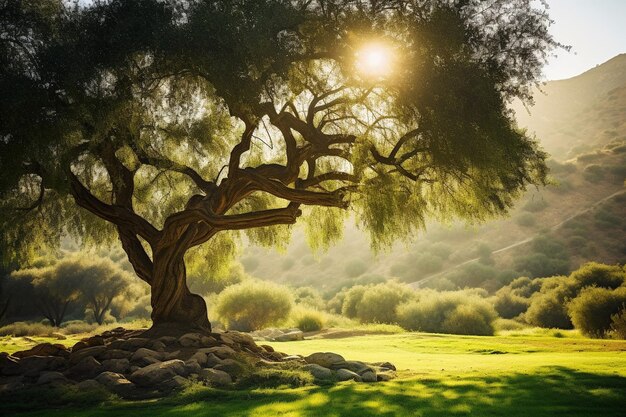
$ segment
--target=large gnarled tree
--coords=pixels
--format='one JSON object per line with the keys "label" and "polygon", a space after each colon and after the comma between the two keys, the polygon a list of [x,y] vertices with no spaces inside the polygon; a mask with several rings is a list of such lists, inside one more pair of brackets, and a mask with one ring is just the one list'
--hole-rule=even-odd
{"label": "large gnarled tree", "polygon": [[[210,330],[205,301],[187,288],[185,260],[192,254],[216,268],[221,261],[218,253],[232,250],[232,241],[242,229],[255,241],[280,244],[287,230],[304,212],[313,245],[323,245],[340,234],[340,223],[349,208],[377,245],[412,235],[424,225],[425,219],[460,217],[475,222],[506,211],[527,185],[545,182],[545,156],[527,133],[517,130],[506,104],[516,97],[530,102],[530,88],[536,83],[547,53],[558,45],[547,32],[549,20],[545,11],[524,0],[382,0],[378,1],[334,0],[189,0],[185,1],[125,0],[101,1],[87,7],[67,6],[60,0],[0,0],[0,191],[2,195],[2,247],[5,261],[23,261],[40,247],[57,245],[62,235],[77,235],[85,245],[110,241],[116,235],[136,273],[151,286],[154,326]],[[363,52],[372,47],[383,48],[385,71],[368,71]]]}

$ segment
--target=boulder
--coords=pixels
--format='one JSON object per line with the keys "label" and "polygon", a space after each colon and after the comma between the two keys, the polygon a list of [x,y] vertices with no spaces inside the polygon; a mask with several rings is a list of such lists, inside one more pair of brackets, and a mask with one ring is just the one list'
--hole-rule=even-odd
{"label": "boulder", "polygon": [[360,375],[363,382],[376,382],[377,380],[377,376],[375,372],[373,371],[366,371]]}
{"label": "boulder", "polygon": [[189,358],[190,362],[191,360],[195,361],[200,365],[204,367],[206,366],[207,362],[208,355],[206,353],[202,352],[196,352]]}
{"label": "boulder", "polygon": [[174,343],[178,340],[176,337],[170,336],[163,336],[159,338],[156,340],[167,346],[168,345],[170,345]]}
{"label": "boulder", "polygon": [[159,387],[162,390],[181,390],[190,384],[189,380],[179,375],[175,375],[175,376],[168,380],[163,382]]}
{"label": "boulder", "polygon": [[88,379],[78,383],[76,386],[81,391],[90,391],[95,390],[100,388],[101,386],[96,380],[92,379]]}
{"label": "boulder", "polygon": [[293,341],[303,340],[304,339],[304,335],[302,331],[298,330],[294,330],[283,334],[276,337],[273,339],[276,341],[282,342]]}
{"label": "boulder", "polygon": [[118,373],[124,373],[129,370],[130,364],[129,360],[125,358],[119,359],[110,359],[102,361],[102,368],[107,371]]}
{"label": "boulder", "polygon": [[109,344],[109,348],[114,349],[119,349],[124,350],[133,351],[145,346],[151,342],[151,340],[146,338],[134,337],[136,338],[122,339],[118,339],[113,341]]}
{"label": "boulder", "polygon": [[335,353],[329,352],[317,352],[312,354],[305,358],[305,361],[310,364],[313,363],[327,368],[331,368],[335,364],[345,362],[345,359],[340,355]]}
{"label": "boulder", "polygon": [[202,367],[196,360],[189,360],[185,362],[185,367],[184,376],[188,376],[192,374],[197,374],[201,371]]}
{"label": "boulder", "polygon": [[151,349],[158,352],[163,352],[166,348],[166,344],[161,341],[157,340],[156,340],[152,342],[147,346]]}
{"label": "boulder", "polygon": [[96,358],[103,354],[107,351],[107,347],[103,346],[96,346],[92,347],[87,347],[80,350],[76,352],[72,352],[69,358],[70,365],[76,364],[83,360],[84,358],[88,357],[92,357]]}
{"label": "boulder", "polygon": [[19,358],[14,357],[5,352],[0,352],[0,374],[6,376],[19,374],[20,369],[19,366]]}
{"label": "boulder", "polygon": [[342,362],[339,362],[332,365],[331,366],[332,369],[347,369],[352,371],[360,375],[365,372],[375,372],[373,368],[366,364],[362,362],[358,361],[346,361]]}
{"label": "boulder", "polygon": [[256,348],[257,346],[252,336],[248,334],[240,332],[234,331],[229,331],[222,334],[221,336],[222,340],[225,337],[229,339],[233,342],[249,347]]}
{"label": "boulder", "polygon": [[119,349],[108,349],[103,353],[98,356],[98,357],[103,360],[118,359],[128,359],[131,355],[132,354],[128,351],[123,350]]}
{"label": "boulder", "polygon": [[67,348],[63,345],[59,344],[43,343],[35,346],[28,350],[13,353],[12,357],[13,356],[17,358],[23,358],[31,356],[56,356],[69,357],[70,353]]}
{"label": "boulder", "polygon": [[38,385],[44,385],[53,383],[58,384],[60,383],[63,384],[71,383],[62,373],[54,371],[50,371],[48,372],[43,372],[38,379],[36,383]]}
{"label": "boulder", "polygon": [[377,381],[388,381],[395,378],[396,377],[396,373],[393,371],[387,371],[385,372],[381,372],[377,373],[376,378],[377,376]]}
{"label": "boulder", "polygon": [[102,373],[96,377],[96,381],[102,385],[106,387],[117,394],[124,396],[128,396],[134,392],[136,388],[134,384],[130,381],[120,374],[106,371]]}
{"label": "boulder", "polygon": [[362,382],[362,378],[356,373],[347,369],[340,369],[338,370],[337,370],[335,375],[339,381],[344,381],[353,380],[357,382]]}
{"label": "boulder", "polygon": [[303,369],[311,373],[316,380],[327,380],[332,379],[332,371],[329,369],[324,367],[317,364],[308,364],[303,367]]}
{"label": "boulder", "polygon": [[206,360],[203,366],[210,368],[212,368],[222,362],[222,360],[212,353],[208,353],[210,354],[206,355]]}
{"label": "boulder", "polygon": [[177,375],[185,375],[185,363],[181,360],[174,359],[168,361],[156,363],[137,370],[130,375],[129,380],[140,386],[153,386],[170,379]]}
{"label": "boulder", "polygon": [[226,372],[219,370],[207,368],[201,370],[199,374],[199,378],[205,381],[209,382],[210,385],[215,386],[223,386],[232,384],[232,379],[230,375]]}
{"label": "boulder", "polygon": [[221,359],[231,358],[236,355],[236,351],[228,346],[217,346],[215,347],[198,349],[198,352],[202,352],[208,354],[212,353]]}
{"label": "boulder", "polygon": [[201,343],[202,337],[202,335],[198,333],[187,333],[180,337],[178,341],[181,346],[186,347],[199,347]]}
{"label": "boulder", "polygon": [[79,362],[71,367],[66,371],[66,375],[72,378],[80,380],[89,379],[94,377],[102,372],[102,367],[101,363],[91,356],[87,356]]}
{"label": "boulder", "polygon": [[138,348],[132,355],[130,360],[133,362],[140,362],[146,358],[153,358],[158,360],[162,360],[164,355],[161,353],[150,349],[144,348]]}
{"label": "boulder", "polygon": [[210,347],[219,346],[220,342],[215,339],[214,337],[208,336],[202,336],[201,339],[201,346],[206,347]]}
{"label": "boulder", "polygon": [[54,371],[63,368],[67,363],[64,358],[51,356],[30,356],[20,360],[18,366],[17,372],[12,374],[13,375],[21,374],[27,377],[38,377],[41,372],[46,371]]}
{"label": "boulder", "polygon": [[395,366],[389,362],[377,362],[372,364],[381,368],[393,371],[395,371],[397,370]]}

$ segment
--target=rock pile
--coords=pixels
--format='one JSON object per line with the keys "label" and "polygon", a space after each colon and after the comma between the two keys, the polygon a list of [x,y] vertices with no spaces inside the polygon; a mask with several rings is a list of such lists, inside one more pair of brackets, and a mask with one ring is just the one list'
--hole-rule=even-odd
{"label": "rock pile", "polygon": [[236,332],[212,333],[208,334],[190,333],[178,337],[166,336],[155,338],[144,338],[141,332],[118,328],[83,340],[68,348],[60,344],[40,344],[28,350],[12,354],[0,353],[0,391],[9,392],[39,386],[77,385],[81,389],[103,387],[125,398],[140,398],[163,395],[186,386],[192,381],[200,381],[209,386],[228,387],[260,367],[291,365],[311,373],[317,382],[353,380],[359,382],[372,382],[388,380],[394,376],[395,367],[388,363],[368,364],[356,361],[346,361],[342,356],[332,353],[316,353],[306,357],[287,355],[276,351],[269,345],[257,345],[250,334]]}
{"label": "rock pile", "polygon": [[285,329],[271,328],[260,330],[249,333],[255,341],[276,341],[280,342],[304,340],[304,333],[300,329],[294,328]]}

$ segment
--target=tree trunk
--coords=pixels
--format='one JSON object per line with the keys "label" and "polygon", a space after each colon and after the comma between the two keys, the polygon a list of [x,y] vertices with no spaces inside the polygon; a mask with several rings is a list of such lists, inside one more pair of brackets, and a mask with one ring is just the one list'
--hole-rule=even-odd
{"label": "tree trunk", "polygon": [[186,272],[183,253],[174,246],[157,251],[154,255],[154,263],[151,287],[151,296],[153,328],[157,333],[162,329],[164,333],[183,333],[188,331],[211,332],[211,326],[208,319],[206,303],[201,296],[191,293],[186,282]]}

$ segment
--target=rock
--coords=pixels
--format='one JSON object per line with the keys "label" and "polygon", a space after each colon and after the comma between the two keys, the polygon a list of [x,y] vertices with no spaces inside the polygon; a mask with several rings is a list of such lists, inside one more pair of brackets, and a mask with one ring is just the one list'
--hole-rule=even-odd
{"label": "rock", "polygon": [[133,351],[145,346],[152,341],[146,338],[142,338],[136,337],[137,338],[122,339],[118,339],[111,342],[108,347],[112,349],[118,349],[130,351]]}
{"label": "rock", "polygon": [[50,335],[58,340],[66,340],[67,338],[66,336],[62,334],[57,332],[52,332],[54,333],[50,333],[52,334]]}
{"label": "rock", "polygon": [[176,337],[170,336],[164,336],[159,338],[156,340],[167,346],[168,345],[170,345],[174,343],[178,340]]}
{"label": "rock", "polygon": [[264,349],[267,352],[273,352],[275,351],[273,347],[269,345],[260,345],[260,347]]}
{"label": "rock", "polygon": [[305,361],[310,364],[313,363],[327,368],[331,368],[335,364],[345,362],[345,360],[342,356],[335,353],[329,352],[317,352],[312,354],[305,358]]}
{"label": "rock", "polygon": [[377,376],[377,381],[388,381],[395,378],[396,377],[396,373],[393,371],[387,371],[385,372],[381,372],[377,373],[376,378]]}
{"label": "rock", "polygon": [[274,338],[275,342],[276,341],[282,342],[304,340],[304,336],[303,332],[299,330],[295,330],[295,331],[288,332]]}
{"label": "rock", "polygon": [[165,355],[165,360],[177,359],[180,357],[181,353],[180,349]]}
{"label": "rock", "polygon": [[223,386],[232,384],[232,378],[228,373],[221,370],[207,368],[201,370],[199,374],[199,378],[210,383],[210,385],[217,386]]}
{"label": "rock", "polygon": [[119,349],[108,349],[98,357],[103,360],[118,359],[128,359],[131,354],[127,351]]}
{"label": "rock", "polygon": [[7,393],[17,391],[22,389],[26,387],[23,376],[19,376],[17,377],[4,378],[0,384],[0,393]]}
{"label": "rock", "polygon": [[220,363],[221,363],[222,360],[212,353],[208,353],[210,354],[206,355],[206,360],[203,366],[210,368],[212,368]]}
{"label": "rock", "polygon": [[53,383],[67,383],[69,382],[65,376],[62,373],[54,371],[47,372],[43,372],[38,379],[36,383],[38,385],[43,385]]}
{"label": "rock", "polygon": [[13,353],[12,357],[13,356],[17,358],[23,358],[31,356],[56,356],[69,357],[70,353],[64,345],[58,344],[43,343],[35,346],[28,350]]}
{"label": "rock", "polygon": [[217,346],[215,347],[198,349],[198,352],[202,352],[208,354],[212,353],[221,359],[231,358],[236,355],[236,351],[230,347],[226,346]]}
{"label": "rock", "polygon": [[213,369],[223,371],[227,373],[232,376],[233,375],[237,375],[241,374],[244,368],[242,364],[232,359],[224,359],[217,365],[213,367]]}
{"label": "rock", "polygon": [[98,383],[107,387],[110,387],[118,384],[118,381],[126,379],[122,374],[106,371],[99,374],[95,379]]}
{"label": "rock", "polygon": [[73,366],[66,371],[66,375],[70,376],[72,378],[81,380],[86,379],[90,379],[94,377],[102,372],[102,367],[101,363],[91,356],[87,356],[78,363]]}
{"label": "rock", "polygon": [[378,367],[393,371],[395,371],[397,370],[395,366],[389,362],[376,362],[378,363],[373,363],[373,365],[378,366]]}
{"label": "rock", "polygon": [[21,374],[27,377],[38,377],[41,372],[46,371],[54,371],[63,368],[67,362],[64,358],[51,356],[30,356],[20,360],[18,366],[18,372],[12,375]]}
{"label": "rock", "polygon": [[119,373],[125,373],[129,369],[130,365],[129,359],[124,358],[119,359],[110,359],[102,361],[102,368],[108,371]]}
{"label": "rock", "polygon": [[185,375],[185,363],[181,360],[174,359],[167,361],[153,364],[137,370],[130,375],[129,380],[140,386],[153,386],[170,379],[177,375]]}
{"label": "rock", "polygon": [[352,371],[360,375],[366,372],[375,372],[373,368],[366,364],[362,362],[358,361],[345,361],[343,362],[339,362],[332,365],[331,366],[332,369],[347,369]]}
{"label": "rock", "polygon": [[134,392],[136,387],[133,383],[120,374],[106,371],[102,373],[96,377],[96,381],[102,385],[106,387],[112,391],[123,396],[126,396]]}
{"label": "rock", "polygon": [[150,349],[151,349],[158,352],[163,352],[166,348],[166,344],[158,340],[157,340],[155,341],[154,341],[148,345]]}
{"label": "rock", "polygon": [[83,341],[80,341],[73,345],[73,346],[71,349],[72,352],[77,352],[82,349],[89,347],[87,343]]}
{"label": "rock", "polygon": [[197,374],[201,371],[202,367],[196,360],[189,360],[185,362],[185,373],[184,371],[185,376],[188,376],[192,374]]}
{"label": "rock", "polygon": [[339,381],[344,381],[353,380],[357,382],[362,382],[362,380],[361,376],[360,376],[354,372],[347,369],[340,369],[338,370],[337,370],[335,375]]}
{"label": "rock", "polygon": [[90,391],[95,390],[100,388],[101,386],[96,380],[92,379],[88,379],[83,381],[82,381],[77,384],[77,388],[81,391]]}
{"label": "rock", "polygon": [[181,390],[189,385],[190,381],[182,376],[176,375],[168,380],[163,382],[158,388],[169,390]]}
{"label": "rock", "polygon": [[181,346],[186,347],[199,347],[201,343],[202,335],[198,333],[187,333],[180,337],[178,341]]}
{"label": "rock", "polygon": [[366,371],[360,375],[363,382],[376,382],[377,380],[377,376],[375,372],[371,371]]}
{"label": "rock", "polygon": [[210,347],[219,346],[220,344],[214,337],[208,336],[202,336],[201,339],[201,346],[206,347]]}
{"label": "rock", "polygon": [[305,362],[304,358],[298,355],[291,355],[281,358],[285,361],[288,361]]}
{"label": "rock", "polygon": [[16,375],[20,372],[19,363],[19,358],[14,357],[5,352],[0,352],[0,374],[8,376],[11,375]]}
{"label": "rock", "polygon": [[222,340],[225,336],[236,343],[250,347],[256,348],[257,346],[252,336],[248,334],[240,332],[234,331],[229,331],[221,334]]}
{"label": "rock", "polygon": [[103,354],[107,351],[107,347],[103,346],[96,346],[92,347],[88,347],[81,349],[76,352],[72,352],[69,358],[70,365],[76,364],[83,360],[84,358],[89,357],[93,357],[95,358]]}
{"label": "rock", "polygon": [[317,364],[308,364],[303,367],[303,369],[311,373],[316,380],[327,380],[332,379],[332,371],[329,369],[324,367]]}
{"label": "rock", "polygon": [[154,358],[158,360],[164,359],[163,358],[163,354],[153,350],[145,348],[139,348],[131,357],[131,361],[135,362],[139,362],[143,359],[148,358]]}
{"label": "rock", "polygon": [[197,352],[189,358],[190,362],[192,360],[197,362],[197,363],[203,367],[207,366],[207,354],[203,352]]}

